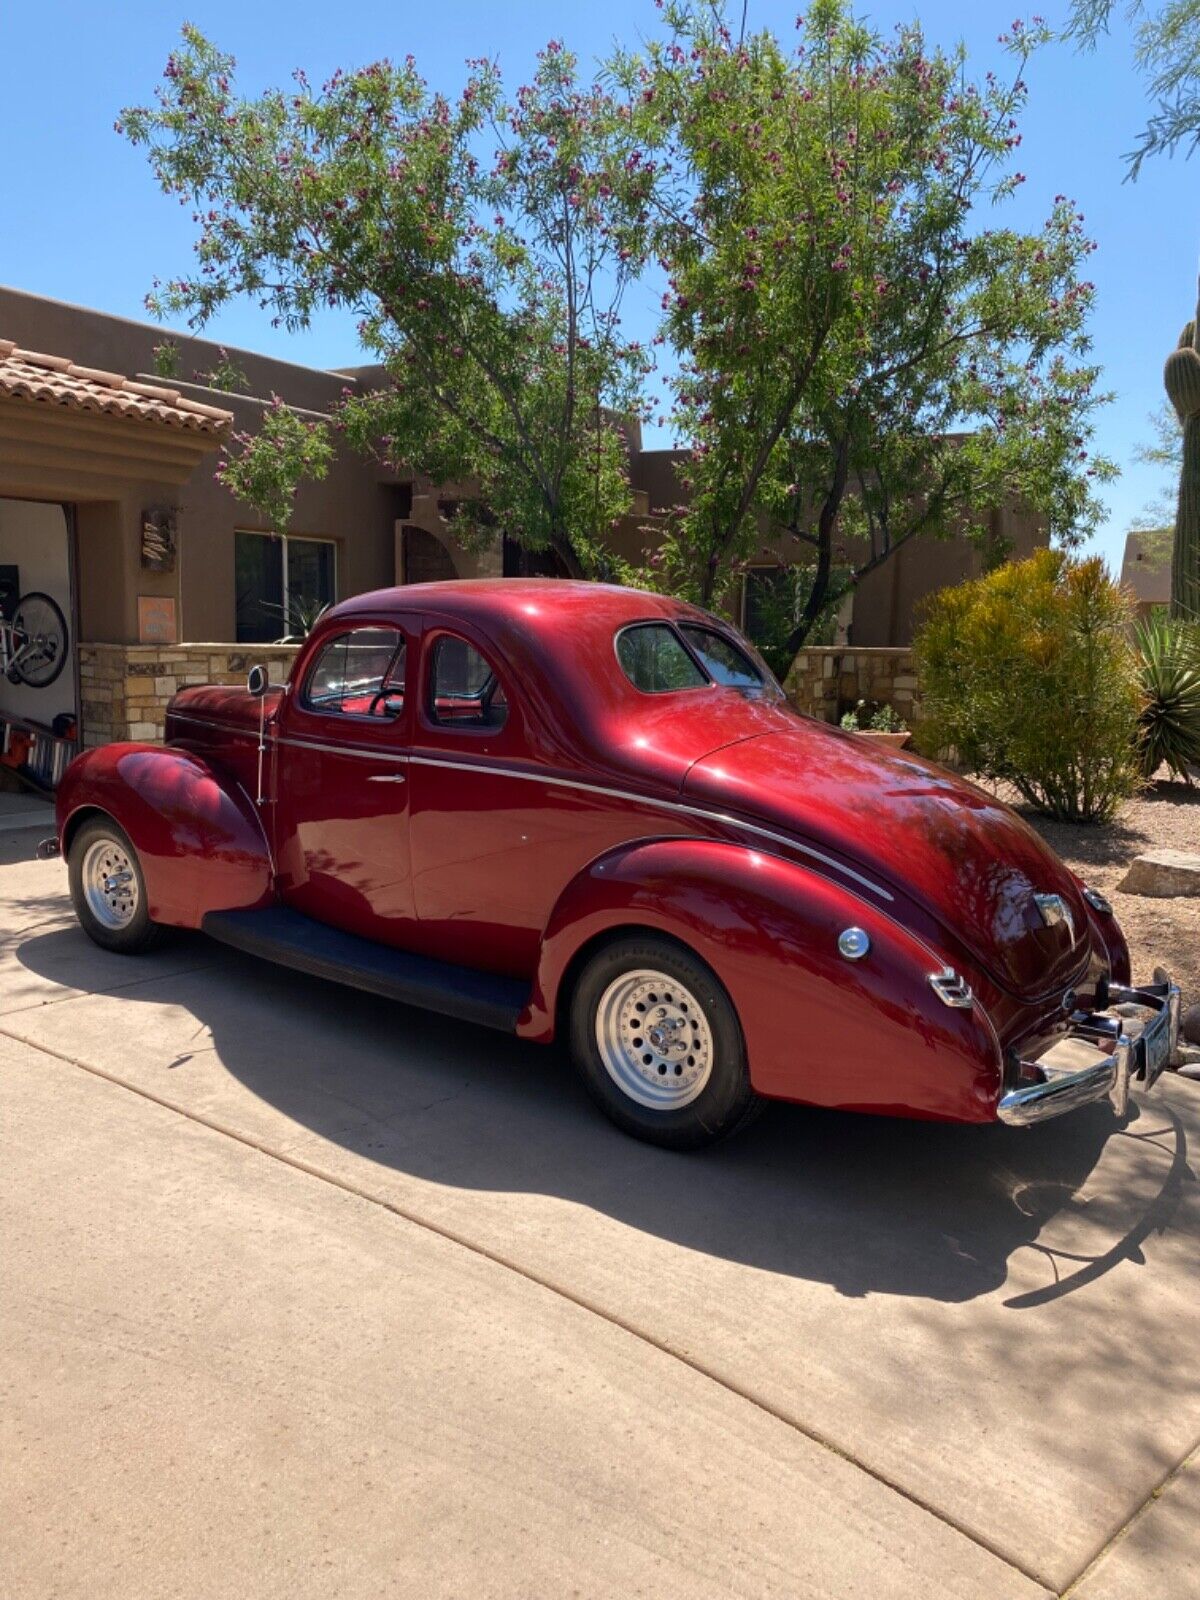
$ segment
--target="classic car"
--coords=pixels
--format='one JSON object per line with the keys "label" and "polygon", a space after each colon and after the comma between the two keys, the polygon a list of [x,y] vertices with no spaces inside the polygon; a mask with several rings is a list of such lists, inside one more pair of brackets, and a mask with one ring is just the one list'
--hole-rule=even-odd
{"label": "classic car", "polygon": [[[57,837],[80,924],[106,950],[142,952],[169,927],[197,929],[246,953],[544,1044],[562,1038],[592,1098],[628,1133],[679,1149],[734,1132],[764,1099],[967,1123],[1031,1124],[1102,1098],[1125,1115],[1131,1077],[1151,1085],[1178,1041],[1180,992],[1163,973],[1134,988],[1127,946],[1105,897],[1080,883],[1021,818],[985,791],[912,754],[886,750],[794,711],[752,646],[724,621],[683,602],[630,589],[556,579],[433,583],[360,595],[327,611],[298,653],[287,685],[272,687],[255,667],[246,688],[188,687],[169,702],[164,744],[111,743],[76,758],[57,791]],[[1124,1000],[1148,1020],[1137,1037],[1114,1009]]]}

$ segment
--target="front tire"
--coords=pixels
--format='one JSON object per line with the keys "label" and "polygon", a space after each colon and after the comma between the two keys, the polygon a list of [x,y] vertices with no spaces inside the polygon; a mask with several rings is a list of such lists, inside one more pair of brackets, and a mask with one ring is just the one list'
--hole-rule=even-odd
{"label": "front tire", "polygon": [[571,999],[570,1036],[572,1058],[592,1099],[617,1126],[639,1139],[677,1150],[696,1149],[728,1137],[752,1120],[760,1104],[751,1086],[742,1031],[730,999],[712,971],[683,945],[651,934],[617,939],[592,956],[580,977]]}
{"label": "front tire", "polygon": [[165,930],[149,918],[145,880],[137,853],[127,835],[116,823],[104,816],[87,821],[72,840],[68,856],[69,885],[72,902],[81,927],[99,947],[117,953],[137,955],[159,944]]}

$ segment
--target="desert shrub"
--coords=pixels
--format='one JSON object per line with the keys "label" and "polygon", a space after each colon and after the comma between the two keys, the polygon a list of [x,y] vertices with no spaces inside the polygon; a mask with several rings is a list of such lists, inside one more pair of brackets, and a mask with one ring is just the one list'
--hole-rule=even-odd
{"label": "desert shrub", "polygon": [[1139,784],[1139,715],[1142,703],[1136,654],[1129,641],[1130,603],[1098,558],[1072,559],[1061,551],[1041,550],[1025,561],[1004,565],[984,577],[938,593],[930,600],[915,645],[922,685],[923,720],[918,735],[920,747],[932,754],[954,748],[960,763],[982,776],[1010,781],[1031,806],[1059,820],[1096,821],[1107,818]]}
{"label": "desert shrub", "polygon": [[1143,703],[1141,715],[1141,770],[1148,779],[1163,765],[1190,784],[1189,766],[1200,767],[1200,627],[1157,615],[1138,626],[1135,636]]}
{"label": "desert shrub", "polygon": [[841,729],[848,731],[873,731],[895,733],[908,731],[907,723],[892,706],[860,699],[852,710],[847,711],[840,719]]}

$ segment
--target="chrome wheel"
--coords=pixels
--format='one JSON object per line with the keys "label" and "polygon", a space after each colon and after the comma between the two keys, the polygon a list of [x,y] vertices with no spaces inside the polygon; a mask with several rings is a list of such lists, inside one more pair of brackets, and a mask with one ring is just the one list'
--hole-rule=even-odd
{"label": "chrome wheel", "polygon": [[657,971],[642,969],[623,973],[609,984],[601,996],[595,1013],[595,1038],[601,1061],[612,1080],[628,1098],[648,1109],[671,1111],[687,1106],[702,1093],[712,1075],[715,1048],[709,1020],[693,994],[676,979]]}
{"label": "chrome wheel", "polygon": [[99,838],[88,846],[82,863],[80,881],[89,911],[101,926],[112,931],[118,931],[128,926],[136,915],[139,904],[139,883],[133,860],[125,846],[110,838]]}

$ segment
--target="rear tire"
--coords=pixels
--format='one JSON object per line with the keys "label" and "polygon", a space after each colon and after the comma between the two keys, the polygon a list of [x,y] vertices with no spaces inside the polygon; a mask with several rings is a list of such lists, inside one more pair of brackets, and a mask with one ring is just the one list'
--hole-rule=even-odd
{"label": "rear tire", "polygon": [[108,951],[124,954],[138,954],[153,948],[162,940],[166,930],[149,918],[145,880],[135,848],[124,831],[108,817],[93,818],[82,825],[72,841],[68,855],[68,873],[71,898],[80,925],[95,944]]}
{"label": "rear tire", "polygon": [[686,948],[665,937],[651,934],[619,938],[598,951],[583,969],[570,1000],[570,1044],[573,1061],[592,1099],[620,1129],[638,1138],[676,1151],[703,1147],[729,1137],[753,1119],[761,1103],[751,1087],[742,1032],[733,1004],[712,971]]}

